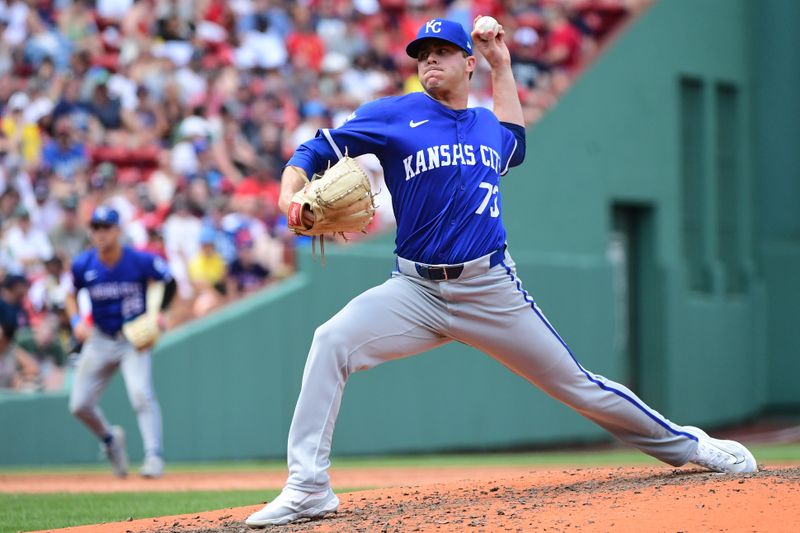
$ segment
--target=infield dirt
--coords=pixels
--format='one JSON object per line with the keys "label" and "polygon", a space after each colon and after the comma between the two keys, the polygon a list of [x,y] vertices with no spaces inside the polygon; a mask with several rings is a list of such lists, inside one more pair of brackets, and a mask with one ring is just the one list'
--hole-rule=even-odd
{"label": "infield dirt", "polygon": [[[339,486],[395,485],[388,488],[342,494],[339,512],[322,519],[271,528],[266,531],[363,532],[524,532],[531,531],[700,532],[716,531],[779,532],[800,531],[800,466],[762,465],[762,470],[754,474],[727,476],[689,468],[650,467],[644,468],[533,468],[475,469],[356,469],[334,472],[334,483]],[[164,517],[56,530],[62,533],[124,533],[147,532],[242,533],[249,531],[242,522],[251,513],[260,505],[173,517]],[[135,484],[113,480],[110,485],[122,485],[121,490],[173,490],[191,481],[194,491],[203,475],[175,474],[153,483]],[[216,489],[271,487],[270,476],[260,472],[258,481],[250,474],[225,474],[229,481],[221,486],[220,479],[212,480]],[[276,480],[283,481],[284,473],[275,473]]]}

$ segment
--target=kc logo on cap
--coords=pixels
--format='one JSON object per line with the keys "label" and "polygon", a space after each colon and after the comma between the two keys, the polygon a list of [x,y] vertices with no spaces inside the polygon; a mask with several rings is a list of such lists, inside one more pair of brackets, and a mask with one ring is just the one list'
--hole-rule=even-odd
{"label": "kc logo on cap", "polygon": [[472,56],[472,43],[468,33],[460,23],[444,19],[434,18],[426,22],[419,29],[416,39],[409,43],[406,49],[408,55],[414,58],[417,58],[422,41],[426,39],[438,39],[449,42],[457,46]]}
{"label": "kc logo on cap", "polygon": [[434,19],[433,20],[427,21],[425,27],[425,33],[440,33],[442,24],[440,20]]}
{"label": "kc logo on cap", "polygon": [[90,221],[90,224],[117,225],[119,222],[119,215],[117,211],[111,207],[105,205],[101,205],[96,207],[92,214]]}

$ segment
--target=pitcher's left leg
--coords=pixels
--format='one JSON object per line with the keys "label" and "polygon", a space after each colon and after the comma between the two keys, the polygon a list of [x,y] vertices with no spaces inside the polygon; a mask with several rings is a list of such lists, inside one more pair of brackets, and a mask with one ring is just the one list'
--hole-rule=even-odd
{"label": "pitcher's left leg", "polygon": [[481,280],[466,280],[459,289],[467,296],[470,290],[482,291],[481,304],[460,307],[458,330],[453,332],[455,337],[485,352],[553,397],[569,406],[607,430],[621,440],[673,466],[680,466],[690,460],[697,447],[698,437],[673,423],[651,408],[626,387],[587,370],[578,361],[524,289],[517,277],[511,260],[494,268]]}

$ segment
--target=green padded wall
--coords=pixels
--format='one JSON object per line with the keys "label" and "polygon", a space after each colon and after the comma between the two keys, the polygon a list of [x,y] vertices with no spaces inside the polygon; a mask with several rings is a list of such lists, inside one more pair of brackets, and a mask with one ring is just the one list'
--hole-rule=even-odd
{"label": "green padded wall", "polygon": [[758,172],[756,183],[757,210],[756,223],[758,230],[756,247],[759,251],[759,263],[766,287],[766,314],[759,319],[764,330],[765,355],[769,380],[768,402],[776,407],[796,413],[800,410],[800,394],[796,379],[800,374],[800,343],[797,332],[798,317],[800,313],[800,150],[797,143],[800,138],[800,100],[797,96],[800,85],[800,64],[793,54],[800,49],[800,2],[789,0],[767,0],[754,7],[754,47],[753,52],[754,102],[759,112],[753,116],[755,159]]}

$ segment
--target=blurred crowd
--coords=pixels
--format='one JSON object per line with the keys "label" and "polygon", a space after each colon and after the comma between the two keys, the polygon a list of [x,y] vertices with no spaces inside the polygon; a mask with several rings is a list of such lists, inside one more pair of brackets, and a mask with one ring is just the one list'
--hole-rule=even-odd
{"label": "blurred crowd", "polygon": [[[432,17],[446,17],[470,28],[475,14],[490,14],[504,24],[527,123],[534,123],[557,98],[611,29],[648,0],[354,0],[304,0],[0,0],[0,388],[57,389],[63,385],[62,369],[73,347],[63,307],[71,258],[88,246],[87,225],[92,209],[103,202],[119,210],[126,243],[165,257],[180,287],[171,320],[174,325],[202,315],[290,274],[294,269],[294,250],[300,241],[289,234],[277,204],[281,169],[299,143],[311,138],[319,127],[337,127],[358,106],[377,97],[421,90],[414,61],[405,55],[405,47],[422,23]],[[393,224],[391,207],[376,159],[361,159],[382,194],[373,231]],[[474,79],[470,105],[492,106],[488,66],[482,62]]]}

